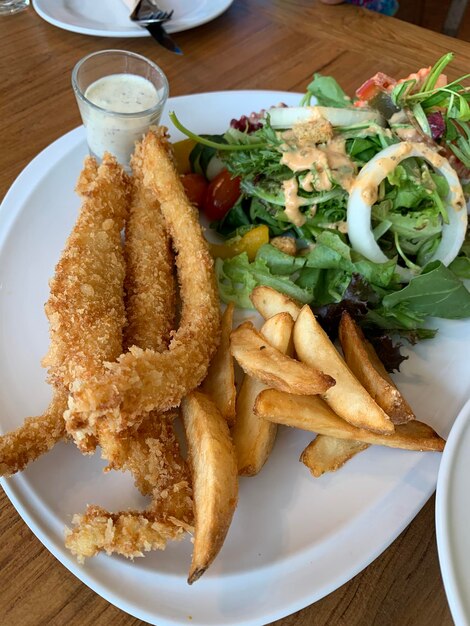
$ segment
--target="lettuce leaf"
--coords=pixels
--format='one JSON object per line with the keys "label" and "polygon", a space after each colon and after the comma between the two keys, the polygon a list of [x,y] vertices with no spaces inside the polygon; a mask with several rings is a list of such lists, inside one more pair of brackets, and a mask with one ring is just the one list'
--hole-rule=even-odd
{"label": "lettuce leaf", "polygon": [[287,276],[279,276],[272,273],[264,259],[258,258],[250,264],[246,252],[235,257],[225,260],[217,259],[215,265],[221,300],[226,303],[234,302],[238,307],[252,309],[253,307],[249,296],[254,288],[258,285],[268,286],[302,303],[310,303],[313,298],[313,289],[299,287]]}
{"label": "lettuce leaf", "polygon": [[380,264],[370,261],[349,247],[336,232],[324,230],[317,238],[316,244],[306,257],[306,266],[313,268],[342,270],[348,273],[350,280],[353,273],[357,273],[365,277],[367,281],[374,285],[382,287],[388,287],[393,281],[395,277],[396,264],[396,260],[392,259],[384,263]]}
{"label": "lettuce leaf", "polygon": [[349,96],[344,91],[333,77],[329,76],[324,76],[315,72],[313,80],[307,87],[307,93],[302,103],[309,104],[313,95],[315,97],[318,105],[327,106],[338,108],[347,108],[352,106],[352,102]]}
{"label": "lettuce leaf", "polygon": [[255,259],[264,261],[271,272],[279,276],[290,276],[304,267],[306,261],[305,257],[299,256],[292,256],[283,252],[271,244],[265,244],[259,248]]}

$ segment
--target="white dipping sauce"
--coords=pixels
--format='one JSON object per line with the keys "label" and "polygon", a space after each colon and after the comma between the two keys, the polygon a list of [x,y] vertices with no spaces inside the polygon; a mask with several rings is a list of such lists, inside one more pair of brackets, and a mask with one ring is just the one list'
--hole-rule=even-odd
{"label": "white dipping sauce", "polygon": [[85,102],[81,102],[81,112],[86,128],[88,145],[94,156],[101,158],[106,151],[114,155],[120,163],[127,165],[134,148],[134,144],[146,131],[150,125],[158,123],[161,114],[163,90],[157,90],[151,82],[142,76],[131,74],[112,74],[99,79],[88,86],[84,94],[86,99],[100,109],[91,106]]}

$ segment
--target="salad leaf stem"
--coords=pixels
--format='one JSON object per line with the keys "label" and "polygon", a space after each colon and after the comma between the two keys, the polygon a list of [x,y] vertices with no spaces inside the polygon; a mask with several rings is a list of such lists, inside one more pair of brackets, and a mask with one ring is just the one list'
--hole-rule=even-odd
{"label": "salad leaf stem", "polygon": [[188,137],[198,143],[223,151],[242,151],[263,149],[267,147],[266,143],[231,144],[215,142],[209,139],[202,137],[186,128],[179,120],[173,110],[169,115],[169,116],[175,127]]}
{"label": "salad leaf stem", "polygon": [[421,269],[418,265],[414,264],[406,255],[403,250],[400,244],[399,237],[398,233],[396,231],[394,234],[394,240],[396,249],[398,253],[405,263],[405,264],[409,269],[416,270],[420,271]]}
{"label": "salad leaf stem", "polygon": [[453,52],[449,52],[441,57],[434,65],[429,74],[420,91],[424,91],[423,92],[432,90],[435,86],[438,79],[445,67],[453,60],[454,56]]}
{"label": "salad leaf stem", "polygon": [[[443,91],[448,91],[453,87],[459,86],[462,81],[470,78],[470,73],[469,73],[447,84],[445,87],[435,88],[428,91],[423,91],[413,94],[407,96],[405,100],[412,101],[420,101]],[[466,91],[467,88],[461,87],[462,90]]]}

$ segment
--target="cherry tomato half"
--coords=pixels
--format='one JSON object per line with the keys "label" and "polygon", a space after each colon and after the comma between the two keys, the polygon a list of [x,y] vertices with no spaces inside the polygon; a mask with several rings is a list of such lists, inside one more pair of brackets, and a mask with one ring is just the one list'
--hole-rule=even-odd
{"label": "cherry tomato half", "polygon": [[181,180],[186,193],[191,203],[195,205],[200,209],[203,208],[208,187],[208,183],[202,174],[192,173],[181,175]]}
{"label": "cherry tomato half", "polygon": [[219,220],[234,206],[240,195],[240,177],[232,178],[231,174],[226,170],[222,170],[210,183],[207,190],[203,206],[204,212],[206,216],[209,220]]}

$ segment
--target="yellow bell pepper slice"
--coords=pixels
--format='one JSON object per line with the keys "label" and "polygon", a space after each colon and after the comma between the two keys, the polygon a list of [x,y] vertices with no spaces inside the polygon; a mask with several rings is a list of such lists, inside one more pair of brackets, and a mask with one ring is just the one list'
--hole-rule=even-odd
{"label": "yellow bell pepper slice", "polygon": [[190,173],[191,171],[189,156],[196,143],[193,139],[184,139],[173,144],[173,150],[176,162],[177,168],[179,174],[183,174]]}
{"label": "yellow bell pepper slice", "polygon": [[261,225],[252,229],[240,238],[230,240],[223,244],[217,244],[209,243],[210,252],[214,258],[219,258],[224,259],[231,258],[240,254],[246,252],[250,262],[254,261],[258,249],[265,244],[269,243],[269,228],[265,225]]}

